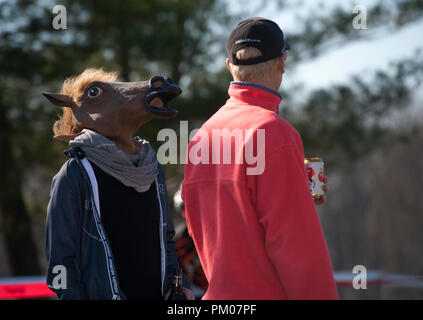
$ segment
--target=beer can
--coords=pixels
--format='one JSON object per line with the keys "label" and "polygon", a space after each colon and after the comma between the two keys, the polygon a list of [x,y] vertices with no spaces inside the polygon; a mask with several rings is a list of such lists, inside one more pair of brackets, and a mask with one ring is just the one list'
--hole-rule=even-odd
{"label": "beer can", "polygon": [[324,181],[324,163],[321,158],[305,158],[304,161],[309,181],[309,188],[313,199],[317,199],[324,195],[324,189],[323,191]]}

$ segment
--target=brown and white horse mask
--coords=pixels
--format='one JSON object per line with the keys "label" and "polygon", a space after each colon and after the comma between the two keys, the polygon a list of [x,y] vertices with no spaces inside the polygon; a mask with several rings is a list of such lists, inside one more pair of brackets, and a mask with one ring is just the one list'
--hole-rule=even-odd
{"label": "brown and white horse mask", "polygon": [[[155,118],[168,119],[175,117],[178,111],[169,107],[169,102],[183,92],[171,79],[160,76],[156,76],[147,81],[132,82],[98,81],[94,77],[83,86],[81,85],[77,92],[59,93],[42,93],[49,101],[55,105],[63,107],[64,114],[61,120],[55,124],[55,137],[61,140],[68,141],[81,133],[83,129],[91,129],[106,137],[115,137],[132,135],[145,123]],[[62,122],[67,114],[67,124]]]}

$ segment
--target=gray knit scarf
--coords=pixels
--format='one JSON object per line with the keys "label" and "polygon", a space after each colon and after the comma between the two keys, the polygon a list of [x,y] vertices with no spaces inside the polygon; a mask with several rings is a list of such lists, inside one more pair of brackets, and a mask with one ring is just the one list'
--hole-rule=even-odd
{"label": "gray knit scarf", "polygon": [[137,143],[141,144],[141,150],[139,154],[131,155],[125,153],[117,147],[114,142],[99,134],[91,130],[84,129],[82,134],[76,137],[68,143],[72,147],[80,147],[85,154],[87,158],[95,164],[106,173],[121,181],[125,186],[132,187],[138,192],[143,192],[147,191],[155,180],[158,173],[158,163],[155,151],[153,150],[148,142],[137,137],[133,138]]}

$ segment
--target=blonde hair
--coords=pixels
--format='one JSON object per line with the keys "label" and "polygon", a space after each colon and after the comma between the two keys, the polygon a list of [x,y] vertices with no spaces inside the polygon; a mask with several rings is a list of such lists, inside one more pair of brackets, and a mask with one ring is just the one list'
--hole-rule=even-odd
{"label": "blonde hair", "polygon": [[[260,63],[252,65],[234,65],[230,63],[231,72],[233,77],[235,81],[251,82],[264,81],[270,78],[275,69],[279,61],[279,57]],[[239,50],[236,54],[237,59],[244,60],[261,56],[261,52],[255,47],[248,47]]]}
{"label": "blonde hair", "polygon": [[[63,84],[61,93],[70,96],[76,102],[82,95],[86,85],[93,81],[116,81],[118,74],[115,72],[106,72],[102,69],[90,68],[85,70],[79,75],[66,79]],[[63,113],[53,125],[54,138],[64,137],[79,133],[84,128],[80,128],[75,125],[74,117],[71,108],[67,107],[62,108]]]}

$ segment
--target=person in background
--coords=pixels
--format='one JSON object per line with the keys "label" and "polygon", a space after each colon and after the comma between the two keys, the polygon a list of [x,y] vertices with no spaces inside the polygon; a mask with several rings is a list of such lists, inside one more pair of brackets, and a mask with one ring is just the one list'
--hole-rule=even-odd
{"label": "person in background", "polygon": [[[179,258],[179,264],[182,266],[184,274],[186,274],[191,284],[191,289],[196,299],[200,299],[204,294],[208,287],[208,283],[203,270],[193,241],[189,233],[185,221],[175,227],[176,231],[175,239],[176,239],[175,249]],[[185,220],[185,208],[181,196],[181,186],[174,195],[173,200],[175,208],[181,211],[181,215]]]}

